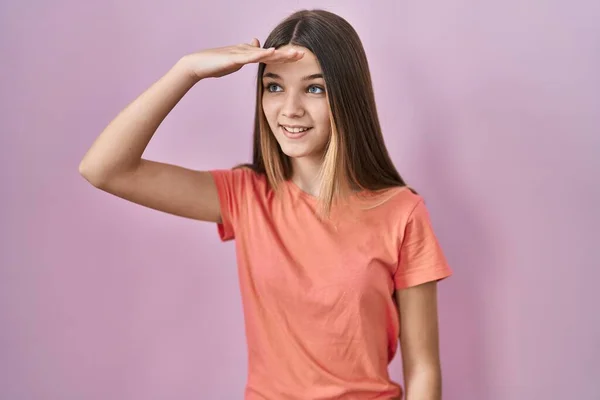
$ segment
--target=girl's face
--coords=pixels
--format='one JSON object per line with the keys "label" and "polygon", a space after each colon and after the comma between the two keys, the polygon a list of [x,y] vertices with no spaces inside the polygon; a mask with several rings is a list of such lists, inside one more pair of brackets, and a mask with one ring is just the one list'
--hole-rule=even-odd
{"label": "girl's face", "polygon": [[277,64],[267,64],[263,74],[263,89],[262,106],[269,125],[284,154],[293,158],[307,157],[321,159],[330,135],[330,126],[329,105],[325,89],[325,84],[319,64],[314,54],[304,47],[286,45],[280,49],[284,51],[291,47],[304,51],[304,56],[299,60],[294,62]]}

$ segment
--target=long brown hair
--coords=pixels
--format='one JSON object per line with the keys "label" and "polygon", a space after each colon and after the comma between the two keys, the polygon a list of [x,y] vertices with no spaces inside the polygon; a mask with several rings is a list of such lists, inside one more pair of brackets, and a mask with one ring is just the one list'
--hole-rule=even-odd
{"label": "long brown hair", "polygon": [[[292,45],[305,47],[315,55],[323,72],[330,109],[331,135],[324,154],[319,199],[321,212],[325,215],[329,214],[332,204],[354,190],[365,190],[369,192],[377,192],[387,188],[407,186],[391,160],[385,145],[378,117],[367,58],[358,34],[346,20],[336,14],[322,10],[303,10],[294,13],[281,22],[270,34],[264,43],[264,48]],[[253,144],[253,162],[245,165],[258,173],[265,174],[271,187],[276,190],[283,181],[292,178],[291,160],[283,153],[270,129],[262,108],[264,62],[258,65],[256,105]]]}

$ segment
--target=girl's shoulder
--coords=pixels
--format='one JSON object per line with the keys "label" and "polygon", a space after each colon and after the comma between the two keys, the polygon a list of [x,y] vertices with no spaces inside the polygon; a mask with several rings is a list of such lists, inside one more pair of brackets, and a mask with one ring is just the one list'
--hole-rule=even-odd
{"label": "girl's shoulder", "polygon": [[258,171],[250,165],[245,164],[237,166],[227,171],[231,176],[232,181],[235,181],[239,188],[240,193],[245,191],[246,195],[252,193],[254,197],[258,196],[269,197],[271,196],[270,186],[267,178],[265,174]]}
{"label": "girl's shoulder", "polygon": [[360,203],[368,209],[377,210],[382,213],[391,217],[399,217],[403,215],[407,216],[414,210],[416,206],[424,202],[423,197],[419,194],[410,186],[397,186],[378,191],[370,191],[360,195],[359,198]]}

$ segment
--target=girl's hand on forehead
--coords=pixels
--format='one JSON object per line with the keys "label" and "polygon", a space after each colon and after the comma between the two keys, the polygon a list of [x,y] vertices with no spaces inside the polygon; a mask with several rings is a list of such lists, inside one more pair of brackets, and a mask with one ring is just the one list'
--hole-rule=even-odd
{"label": "girl's hand on forehead", "polygon": [[237,71],[247,64],[260,62],[268,64],[274,64],[297,61],[303,57],[304,53],[300,50],[291,48],[284,49],[276,49],[272,48],[266,49],[261,48],[258,39],[254,38],[250,43],[246,43],[230,46],[205,50],[187,55],[182,58],[183,65],[189,70],[190,74],[193,78],[198,80],[213,77],[221,77]]}

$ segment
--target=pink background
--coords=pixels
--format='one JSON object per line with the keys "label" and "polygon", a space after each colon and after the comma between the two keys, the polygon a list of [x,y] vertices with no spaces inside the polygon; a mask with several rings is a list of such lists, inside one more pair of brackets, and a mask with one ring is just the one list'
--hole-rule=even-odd
{"label": "pink background", "polygon": [[[203,399],[241,399],[245,382],[246,362],[243,323],[232,243],[220,244],[213,224],[193,222],[139,207],[93,189],[78,174],[77,165],[94,138],[121,109],[187,52],[265,37],[278,21],[298,8],[324,7],[345,16],[360,33],[369,57],[386,142],[402,175],[426,197],[439,237],[456,274],[440,286],[440,306],[445,400],[600,399],[599,227],[600,223],[600,3],[594,0],[566,2],[550,1],[377,1],[369,9],[363,1],[192,1],[4,1],[0,2],[0,178],[2,194],[0,218],[0,398],[8,400]],[[254,65],[230,77],[201,82],[170,115],[147,150],[146,157],[200,169],[228,167],[249,159],[254,95]],[[391,366],[392,377],[401,379],[399,358]]]}

